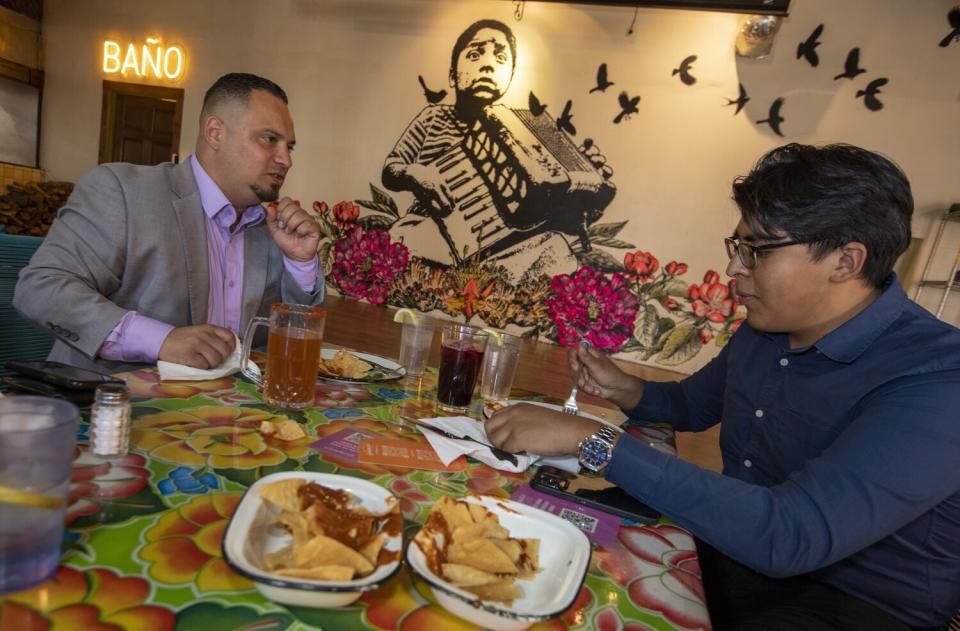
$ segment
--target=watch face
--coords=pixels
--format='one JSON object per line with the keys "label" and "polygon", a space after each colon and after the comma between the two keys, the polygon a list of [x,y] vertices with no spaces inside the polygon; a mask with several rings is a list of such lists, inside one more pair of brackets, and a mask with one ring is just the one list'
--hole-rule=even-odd
{"label": "watch face", "polygon": [[598,471],[610,460],[610,444],[600,438],[592,437],[583,443],[580,453],[579,460],[581,464],[592,471]]}

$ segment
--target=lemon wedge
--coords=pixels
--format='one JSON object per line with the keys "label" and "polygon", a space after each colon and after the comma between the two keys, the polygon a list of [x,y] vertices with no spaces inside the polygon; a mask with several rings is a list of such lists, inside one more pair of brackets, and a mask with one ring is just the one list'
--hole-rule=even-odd
{"label": "lemon wedge", "polygon": [[0,485],[0,503],[5,504],[11,504],[51,509],[60,509],[65,503],[64,497],[54,497],[23,491],[5,486]]}
{"label": "lemon wedge", "polygon": [[393,320],[397,323],[407,323],[416,325],[419,320],[419,314],[415,311],[408,308],[402,308],[397,310]]}
{"label": "lemon wedge", "polygon": [[502,346],[503,342],[501,332],[497,330],[490,327],[482,328],[482,331],[488,333],[490,336],[492,341],[494,341],[496,346]]}

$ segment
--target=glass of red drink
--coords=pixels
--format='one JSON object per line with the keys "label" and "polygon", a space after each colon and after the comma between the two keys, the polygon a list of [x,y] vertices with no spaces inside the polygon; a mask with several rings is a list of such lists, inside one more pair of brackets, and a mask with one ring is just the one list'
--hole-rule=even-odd
{"label": "glass of red drink", "polygon": [[[321,351],[326,311],[319,307],[284,303],[273,303],[270,318],[256,317],[250,320],[244,338],[241,366],[243,374],[262,387],[265,402],[274,407],[285,409],[304,409],[314,406],[315,388]],[[249,354],[255,328],[260,325],[269,326],[266,375],[263,379],[248,366]]]}
{"label": "glass of red drink", "polygon": [[437,392],[438,407],[445,412],[463,413],[468,409],[483,365],[483,359],[488,339],[488,334],[474,327],[455,323],[446,323],[441,330],[441,352]]}

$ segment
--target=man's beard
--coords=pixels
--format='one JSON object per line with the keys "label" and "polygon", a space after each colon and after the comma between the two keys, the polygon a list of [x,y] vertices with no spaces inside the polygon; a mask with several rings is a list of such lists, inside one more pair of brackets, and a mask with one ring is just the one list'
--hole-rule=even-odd
{"label": "man's beard", "polygon": [[280,187],[270,187],[269,189],[265,189],[255,184],[250,186],[251,190],[256,196],[260,202],[273,202],[278,200]]}

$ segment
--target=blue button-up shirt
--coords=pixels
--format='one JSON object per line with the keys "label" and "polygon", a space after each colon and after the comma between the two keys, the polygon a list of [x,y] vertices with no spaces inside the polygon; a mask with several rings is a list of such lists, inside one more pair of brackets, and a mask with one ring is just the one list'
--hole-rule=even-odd
{"label": "blue button-up shirt", "polygon": [[786,335],[757,332],[745,323],[718,356],[704,368],[680,383],[647,383],[639,405],[627,413],[633,419],[670,422],[679,431],[700,431],[722,421],[720,438],[725,473],[721,476],[659,452],[632,437],[624,437],[616,447],[605,476],[732,558],[772,577],[807,574],[880,607],[913,626],[941,625],[960,608],[960,330],[938,320],[909,300],[894,276],[876,302],[808,348],[790,349]]}

